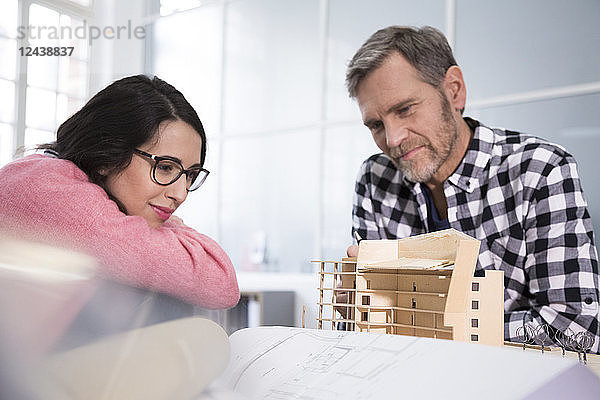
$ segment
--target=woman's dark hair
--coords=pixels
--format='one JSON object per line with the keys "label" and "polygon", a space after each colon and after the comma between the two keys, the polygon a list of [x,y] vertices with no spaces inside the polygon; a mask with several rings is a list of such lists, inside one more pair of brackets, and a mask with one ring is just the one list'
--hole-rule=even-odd
{"label": "woman's dark hair", "polygon": [[144,75],[137,75],[118,80],[96,94],[77,112],[69,118],[58,128],[56,141],[39,147],[52,150],[58,153],[58,158],[70,160],[86,173],[92,182],[106,189],[105,183],[108,175],[122,171],[130,164],[134,150],[143,144],[157,138],[158,129],[161,122],[181,120],[195,129],[201,137],[201,165],[204,164],[206,153],[206,136],[201,122],[196,112],[181,93],[171,85],[157,77],[151,78]]}

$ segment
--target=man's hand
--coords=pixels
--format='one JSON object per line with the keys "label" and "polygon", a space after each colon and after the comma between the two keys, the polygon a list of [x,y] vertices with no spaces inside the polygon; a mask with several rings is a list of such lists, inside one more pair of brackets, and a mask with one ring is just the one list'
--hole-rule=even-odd
{"label": "man's hand", "polygon": [[358,245],[352,245],[347,248],[347,253],[348,257],[357,257],[358,253]]}

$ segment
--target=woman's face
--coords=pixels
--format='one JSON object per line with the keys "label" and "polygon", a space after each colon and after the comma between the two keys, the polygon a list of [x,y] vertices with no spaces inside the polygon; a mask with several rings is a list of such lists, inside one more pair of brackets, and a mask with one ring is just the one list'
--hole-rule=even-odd
{"label": "woman's face", "polygon": [[[123,171],[108,176],[106,184],[107,189],[125,208],[128,215],[135,215],[143,217],[151,227],[159,228],[187,197],[186,180],[185,173],[175,182],[167,186],[161,186],[153,181],[152,176],[153,160],[134,153],[130,165]],[[153,140],[140,146],[139,150],[158,156],[169,156],[179,159],[185,170],[200,163],[202,142],[200,134],[188,124],[182,121],[166,121],[160,124],[158,132],[158,141]]]}

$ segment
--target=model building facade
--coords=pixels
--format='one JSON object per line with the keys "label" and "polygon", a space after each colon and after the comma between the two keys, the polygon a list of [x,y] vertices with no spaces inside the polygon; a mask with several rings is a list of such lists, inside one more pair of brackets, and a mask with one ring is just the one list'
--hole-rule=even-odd
{"label": "model building facade", "polygon": [[498,345],[503,345],[503,271],[486,271],[485,277],[473,277],[479,250],[479,241],[455,230],[450,229],[397,240],[360,240],[358,256],[354,259],[348,258],[338,261],[319,261],[320,266],[319,327],[323,328],[323,323],[331,322],[332,328],[448,339]]}

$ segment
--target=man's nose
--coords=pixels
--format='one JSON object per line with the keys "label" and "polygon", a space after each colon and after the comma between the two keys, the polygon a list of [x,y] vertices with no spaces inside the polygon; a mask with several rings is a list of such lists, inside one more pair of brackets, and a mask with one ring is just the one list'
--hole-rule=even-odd
{"label": "man's nose", "polygon": [[393,148],[398,146],[405,140],[408,135],[408,129],[401,124],[393,122],[386,127],[386,143],[388,148]]}

